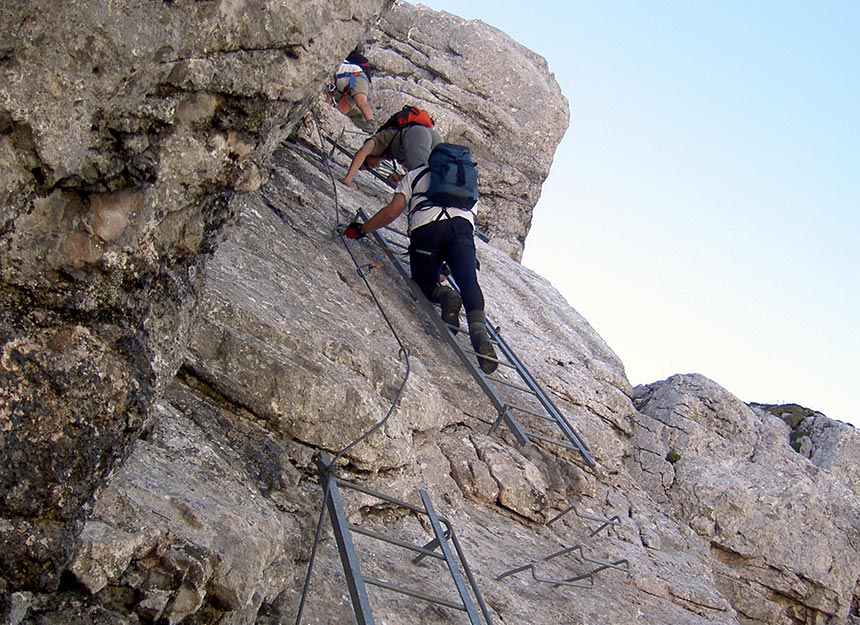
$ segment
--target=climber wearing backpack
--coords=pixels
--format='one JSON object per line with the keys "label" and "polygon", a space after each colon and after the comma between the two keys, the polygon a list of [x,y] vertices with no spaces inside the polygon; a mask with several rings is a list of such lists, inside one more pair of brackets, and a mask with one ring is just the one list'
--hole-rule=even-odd
{"label": "climber wearing backpack", "polygon": [[[427,164],[411,170],[400,181],[390,202],[364,223],[352,222],[345,228],[344,235],[351,239],[359,239],[392,222],[403,213],[407,212],[410,241],[409,254],[412,278],[429,300],[440,305],[442,319],[450,327],[459,328],[461,304],[465,306],[470,339],[482,370],[489,374],[497,369],[496,354],[486,326],[483,294],[477,279],[477,263],[474,239],[475,205],[478,199],[477,172],[468,147],[442,143],[433,148]],[[450,287],[441,285],[440,278],[443,263],[447,263],[460,294]]]}
{"label": "climber wearing backpack", "polygon": [[361,168],[376,168],[384,159],[393,159],[405,166],[408,171],[426,164],[431,150],[442,141],[442,137],[433,127],[434,123],[429,113],[417,107],[405,106],[402,110],[392,116],[370,137],[356,153],[343,180],[344,185],[351,186],[355,175]]}
{"label": "climber wearing backpack", "polygon": [[340,65],[329,88],[330,99],[341,113],[348,115],[353,108],[357,108],[361,113],[365,121],[369,122],[373,120],[373,112],[368,101],[368,97],[371,80],[371,67],[369,61],[357,50],[353,50]]}

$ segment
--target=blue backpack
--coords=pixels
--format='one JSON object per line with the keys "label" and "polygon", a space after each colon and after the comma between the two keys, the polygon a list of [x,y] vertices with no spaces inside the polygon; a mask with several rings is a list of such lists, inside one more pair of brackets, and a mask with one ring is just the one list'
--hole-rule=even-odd
{"label": "blue backpack", "polygon": [[428,158],[428,169],[421,173],[413,182],[413,190],[418,181],[429,171],[431,177],[428,190],[424,194],[428,199],[422,202],[413,210],[421,210],[429,206],[450,207],[471,210],[479,198],[477,170],[468,147],[446,143],[441,143],[434,148]]}

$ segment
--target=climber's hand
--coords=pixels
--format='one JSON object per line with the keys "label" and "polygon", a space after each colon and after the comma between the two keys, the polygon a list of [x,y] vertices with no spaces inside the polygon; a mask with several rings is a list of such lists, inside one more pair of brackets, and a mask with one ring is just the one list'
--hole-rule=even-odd
{"label": "climber's hand", "polygon": [[347,238],[352,239],[361,239],[366,235],[363,228],[362,224],[357,222],[351,222],[345,229],[343,233]]}

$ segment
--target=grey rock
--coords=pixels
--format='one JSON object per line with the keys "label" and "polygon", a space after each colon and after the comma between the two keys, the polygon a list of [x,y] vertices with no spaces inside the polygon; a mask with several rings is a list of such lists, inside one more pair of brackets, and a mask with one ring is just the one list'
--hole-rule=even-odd
{"label": "grey rock", "polygon": [[791,428],[790,439],[792,447],[819,467],[835,475],[857,494],[860,487],[860,468],[851,460],[860,450],[857,446],[860,442],[855,435],[856,428],[848,424],[831,420],[821,413],[795,404],[775,405],[750,404],[754,410],[777,416]]}
{"label": "grey rock", "polygon": [[[369,494],[375,490],[417,507],[420,488],[453,524],[495,623],[853,624],[860,606],[856,430],[812,413],[793,426],[760,408],[749,408],[712,380],[691,374],[632,389],[617,354],[547,281],[515,262],[534,202],[568,113],[546,66],[490,27],[400,3],[373,29],[386,4],[213,2],[136,5],[62,3],[69,25],[52,32],[50,20],[60,3],[0,8],[3,20],[21,27],[0,52],[0,68],[9,73],[30,57],[59,66],[66,51],[68,70],[50,77],[45,96],[23,78],[4,87],[0,109],[0,156],[4,199],[0,342],[0,440],[2,447],[0,610],[15,625],[127,625],[156,622],[243,625],[295,622],[321,508],[317,455],[341,452],[337,475],[370,491],[343,491],[348,522],[422,546],[432,539],[425,521]],[[379,114],[415,98],[431,107],[446,135],[472,142],[487,168],[493,215],[481,214],[493,244],[477,243],[489,317],[591,449],[598,466],[590,469],[575,452],[545,444],[520,448],[503,424],[489,432],[497,416],[390,265],[357,275],[356,266],[386,259],[372,243],[341,241],[334,228],[389,201],[391,189],[363,173],[352,190],[337,183],[349,160],[329,153],[325,136],[360,139],[351,120],[326,106],[321,91],[334,62],[362,40],[381,69],[374,106]],[[324,517],[303,623],[351,622],[354,618],[329,521]],[[399,547],[357,536],[363,572],[417,589],[453,591],[444,569]],[[375,621],[392,625],[463,622],[462,614],[394,593],[370,590]],[[80,106],[97,113],[95,127],[73,121],[65,134],[46,112],[77,97],[63,85],[91,85]],[[513,76],[510,86],[491,84],[478,43],[530,65],[530,76]],[[528,92],[535,108],[505,111],[507,94]],[[539,161],[517,158],[530,145],[524,124],[543,142]],[[537,581],[527,570],[550,580],[581,576],[593,589]],[[118,29],[96,28],[90,42],[75,25],[86,19]],[[119,60],[92,72],[93,58]],[[598,562],[616,563],[588,578]],[[32,97],[28,109],[10,93]]]}
{"label": "grey rock", "polygon": [[546,494],[546,484],[543,477],[534,465],[511,449],[491,439],[483,438],[478,447],[479,458],[485,463],[491,476],[499,486],[498,504],[532,520],[543,521],[541,514],[547,507]]}
{"label": "grey rock", "polygon": [[2,32],[0,107],[0,199],[2,203],[0,274],[0,335],[6,364],[0,373],[7,410],[2,411],[3,489],[0,516],[11,520],[3,529],[2,576],[17,586],[48,588],[55,586],[83,517],[81,509],[114,465],[126,456],[154,401],[179,368],[206,261],[238,214],[232,197],[259,188],[271,153],[290,132],[319,92],[316,86],[388,4],[385,0],[352,2],[347,10],[338,2],[167,2],[6,2],[0,12]]}
{"label": "grey rock", "polygon": [[479,503],[488,504],[495,503],[499,498],[500,488],[499,483],[495,480],[487,463],[480,459],[476,448],[472,441],[472,437],[465,433],[458,437],[449,437],[440,442],[440,449],[449,463],[450,474],[465,497],[475,500]]}
{"label": "grey rock", "polygon": [[[860,569],[856,548],[860,527],[857,521],[858,499],[850,484],[810,463],[789,445],[788,426],[781,420],[766,413],[755,412],[712,381],[690,374],[636,389],[636,405],[648,418],[649,434],[677,454],[671,483],[649,481],[653,488],[660,487],[673,515],[709,541],[720,588],[749,622],[788,622],[794,614],[810,620],[825,619],[847,622]],[[642,465],[643,474],[657,475],[650,465]],[[778,612],[784,615],[774,621],[772,615]]]}
{"label": "grey rock", "polygon": [[540,196],[541,185],[549,173],[556,147],[567,129],[569,121],[568,104],[545,60],[497,29],[478,20],[466,20],[447,13],[402,3],[393,8],[367,37],[366,53],[378,69],[372,85],[371,102],[381,121],[406,104],[413,104],[429,110],[444,140],[470,146],[478,166],[482,198],[479,203],[478,223],[491,239],[491,244],[517,259],[521,257],[526,236],[530,228],[532,210]]}
{"label": "grey rock", "polygon": [[[271,582],[285,574],[285,551],[295,544],[296,526],[277,513],[277,497],[263,495],[253,473],[236,469],[244,465],[229,441],[206,431],[183,415],[177,405],[167,403],[157,406],[155,427],[145,441],[139,441],[99,498],[79,540],[79,547],[69,569],[90,593],[117,594],[123,586],[136,589],[141,598],[131,608],[145,620],[179,623],[202,608],[204,602],[215,603],[223,611],[241,611],[273,597],[260,593],[260,580],[267,579]],[[192,404],[197,400],[179,384],[170,393],[183,410],[193,410],[198,414],[212,412],[216,408]]]}

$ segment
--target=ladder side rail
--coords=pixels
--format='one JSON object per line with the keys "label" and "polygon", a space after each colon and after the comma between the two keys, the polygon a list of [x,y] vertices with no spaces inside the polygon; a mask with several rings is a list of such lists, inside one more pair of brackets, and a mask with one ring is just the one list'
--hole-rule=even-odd
{"label": "ladder side rail", "polygon": [[[564,416],[547,394],[543,388],[532,375],[528,369],[503,338],[489,322],[488,329],[491,335],[510,362],[514,364],[518,372],[528,387],[533,391],[540,402],[546,410],[559,424],[564,429],[569,430],[573,437],[578,438]],[[585,451],[591,452],[582,440],[578,441]]]}
{"label": "ladder side rail", "polygon": [[[332,526],[346,577],[356,617],[356,625],[375,625],[365,584],[367,584],[468,613],[468,606],[454,603],[438,597],[400,586],[372,577],[364,577],[361,573],[358,557],[350,532],[354,528],[347,522],[338,485],[375,497],[425,516],[429,516],[427,510],[385,495],[381,493],[338,479],[333,473],[328,471],[330,460],[327,454],[322,452],[319,459],[320,471],[326,471],[319,477],[326,479],[326,487],[330,489],[329,506],[329,513],[332,519]],[[380,535],[370,537],[420,552],[426,550]],[[450,559],[445,557],[444,550],[441,555],[427,552],[426,555],[445,560],[450,569]],[[363,529],[360,534],[368,535]],[[480,625],[474,620],[475,625]]]}
{"label": "ladder side rail", "polygon": [[587,445],[578,435],[558,408],[510,347],[489,322],[487,326],[491,336],[509,361],[515,365],[523,380],[535,393],[538,399],[550,415],[554,417],[562,431],[575,446],[588,465],[593,468],[596,464]]}
{"label": "ladder side rail", "polygon": [[447,535],[451,533],[450,527],[448,534],[443,529],[430,500],[428,493],[423,489],[419,489],[419,494],[426,509],[426,513],[438,543],[439,548],[443,553],[453,580],[464,605],[472,625],[481,625],[477,612],[465,584],[465,580],[460,572],[457,562],[446,539]]}
{"label": "ladder side rail", "polygon": [[[487,396],[495,408],[500,418],[505,420],[518,442],[522,445],[530,444],[530,439],[504,402],[482,372],[465,351],[461,344],[456,340],[448,327],[437,314],[433,306],[426,297],[395,255],[388,251],[390,247],[386,238],[376,231],[371,234],[383,248],[397,271],[406,282],[414,296],[436,326],[440,333]],[[369,217],[362,208],[358,213],[363,220],[367,221]]]}
{"label": "ladder side rail", "polygon": [[493,621],[492,616],[481,594],[476,580],[466,559],[465,554],[449,521],[439,517],[448,529],[447,531],[450,535],[450,539],[453,545],[477,601],[486,621],[487,625],[493,625]]}
{"label": "ladder side rail", "polygon": [[[547,395],[542,387],[532,375],[526,366],[518,357],[513,350],[496,330],[491,323],[487,323],[488,329],[492,337],[506,357],[515,367],[523,380],[532,391],[549,414],[558,422],[560,426],[565,425],[572,431],[566,419],[551,399]],[[580,441],[580,442],[587,451],[588,449],[584,442]]]}
{"label": "ladder side rail", "polygon": [[[595,467],[596,463],[593,459],[589,448],[573,429],[566,419],[512,349],[496,330],[489,321],[486,328],[508,362],[497,361],[516,370],[520,377],[529,388],[520,390],[526,390],[534,395],[550,417],[550,420],[555,422],[565,437],[570,441],[571,445],[549,439],[524,430],[523,434],[528,438],[533,438],[552,443],[578,452],[586,461],[591,468]],[[489,431],[492,435],[499,424],[502,416],[501,412],[499,418],[494,422]],[[459,291],[459,287],[448,277],[453,287]],[[511,412],[511,406],[506,406],[506,414]]]}
{"label": "ladder side rail", "polygon": [[320,481],[327,495],[324,503],[328,509],[333,531],[336,541],[356,619],[357,625],[375,625],[367,592],[360,569],[359,560],[352,541],[337,483],[337,478],[331,470],[330,457],[324,452],[319,456],[317,461]]}
{"label": "ladder side rail", "polygon": [[[492,617],[486,604],[481,596],[477,582],[466,559],[465,554],[450,522],[445,517],[439,517],[440,521],[444,524],[446,528],[444,536],[450,540],[455,550],[481,610],[488,624],[492,624]],[[439,540],[435,537],[431,542],[424,546],[423,550],[435,550],[439,545]],[[412,561],[417,564],[426,555],[422,552]]]}
{"label": "ladder side rail", "polygon": [[[441,535],[437,534],[431,542],[422,547],[402,541],[351,525],[348,526],[351,530],[370,537],[415,551],[420,554],[412,561],[416,563],[425,557],[432,557],[448,562],[443,548],[441,555],[434,550],[447,540],[451,541],[487,624],[492,625],[492,617],[481,595],[476,581],[452,526],[447,518],[436,513],[429,501],[429,495],[425,501],[426,492],[419,491],[425,504],[424,509],[409,503],[355,483],[342,480],[332,475],[336,482],[333,487],[339,486],[371,496],[429,518],[432,525],[435,519],[436,525],[446,527]],[[404,588],[370,577],[362,577],[364,582],[466,612],[465,607],[409,589]],[[321,454],[327,468],[329,460],[327,454]]]}
{"label": "ladder side rail", "polygon": [[406,276],[411,285],[415,285],[413,291],[419,299],[420,304],[436,326],[445,340],[453,350],[461,362],[490,400],[497,412],[497,417],[491,431],[502,421],[504,421],[520,445],[527,445],[532,442],[525,430],[513,414],[507,404],[495,389],[470,355],[475,352],[467,351],[456,339],[448,327],[441,319],[434,308],[410,277]]}

